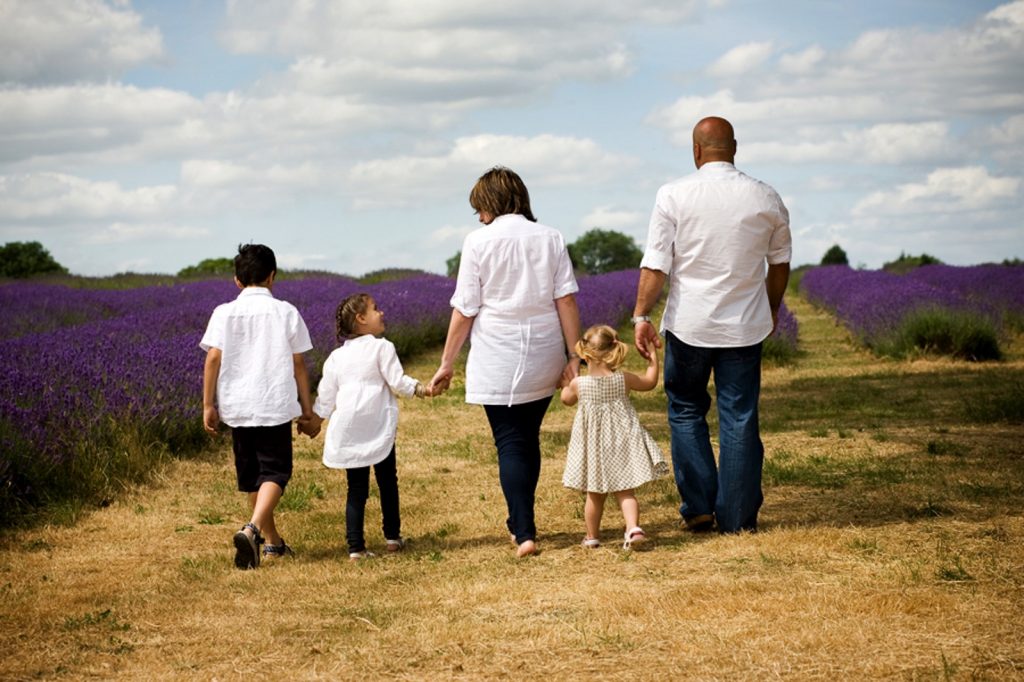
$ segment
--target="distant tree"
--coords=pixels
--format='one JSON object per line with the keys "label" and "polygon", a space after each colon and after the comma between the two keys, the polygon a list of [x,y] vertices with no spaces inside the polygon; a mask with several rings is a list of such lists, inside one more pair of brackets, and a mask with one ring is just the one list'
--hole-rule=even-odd
{"label": "distant tree", "polygon": [[372,271],[365,274],[356,280],[363,284],[374,284],[389,281],[401,280],[431,274],[426,271],[421,269],[403,268],[386,268]]}
{"label": "distant tree", "polygon": [[25,278],[38,274],[66,274],[67,270],[57,262],[45,248],[38,242],[9,242],[0,248],[0,276],[14,278]]}
{"label": "distant tree", "polygon": [[1005,259],[1002,261],[1002,265],[1007,266],[1021,266],[1024,262],[1019,257],[1015,257],[1011,259]]}
{"label": "distant tree", "polygon": [[211,259],[204,259],[195,265],[186,267],[178,272],[177,276],[182,278],[197,277],[228,276],[233,276],[234,272],[234,263],[233,258],[213,258]]}
{"label": "distant tree", "polygon": [[596,228],[585,233],[574,242],[568,246],[569,255],[576,269],[586,274],[598,274],[638,267],[643,256],[643,252],[631,237],[616,231]]}
{"label": "distant tree", "polygon": [[837,243],[827,250],[822,259],[820,265],[849,265],[847,254]]}
{"label": "distant tree", "polygon": [[453,278],[457,276],[461,259],[461,249],[455,255],[448,259],[446,261],[447,276]]}
{"label": "distant tree", "polygon": [[882,267],[883,270],[897,274],[904,274],[920,266],[943,263],[939,259],[923,252],[920,256],[911,256],[901,251],[900,255],[896,260],[885,263]]}

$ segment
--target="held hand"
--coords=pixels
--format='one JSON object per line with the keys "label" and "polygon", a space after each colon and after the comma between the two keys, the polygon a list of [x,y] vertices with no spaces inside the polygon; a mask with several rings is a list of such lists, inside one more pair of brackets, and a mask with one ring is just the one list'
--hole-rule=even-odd
{"label": "held hand", "polygon": [[570,358],[566,364],[560,377],[557,387],[560,389],[568,385],[575,378],[579,375],[579,370],[581,362],[580,358],[576,357],[574,358]]}
{"label": "held hand", "polygon": [[661,348],[662,343],[652,323],[648,321],[636,323],[634,330],[634,339],[637,350],[644,359],[651,360],[651,353],[656,353],[657,349]]}
{"label": "held hand", "polygon": [[431,396],[438,396],[447,391],[450,386],[451,381],[453,377],[453,369],[442,366],[438,369],[428,385],[426,389],[427,394]]}
{"label": "held hand", "polygon": [[301,416],[297,421],[297,433],[306,435],[311,439],[316,437],[320,432],[323,420],[319,416],[315,414]]}
{"label": "held hand", "polygon": [[220,423],[218,410],[213,406],[204,407],[203,414],[204,430],[213,435],[217,435],[217,430]]}

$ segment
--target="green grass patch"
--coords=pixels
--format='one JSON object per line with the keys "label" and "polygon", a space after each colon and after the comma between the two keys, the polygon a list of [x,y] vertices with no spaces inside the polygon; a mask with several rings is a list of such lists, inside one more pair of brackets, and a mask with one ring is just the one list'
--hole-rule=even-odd
{"label": "green grass patch", "polygon": [[320,484],[314,481],[309,481],[303,485],[293,481],[287,488],[278,506],[280,510],[300,512],[311,509],[315,500],[323,500],[326,492]]}
{"label": "green grass patch", "polygon": [[1000,385],[995,384],[992,391],[984,400],[979,400],[967,398],[963,399],[963,414],[968,421],[984,423],[1005,422],[1024,424],[1024,380],[1017,380]]}
{"label": "green grass patch", "polygon": [[763,472],[764,481],[769,485],[790,485],[824,489],[839,489],[855,483],[871,485],[893,485],[901,483],[906,479],[905,466],[879,458],[858,458],[840,457],[818,453],[801,456],[786,450],[780,450],[765,458]]}

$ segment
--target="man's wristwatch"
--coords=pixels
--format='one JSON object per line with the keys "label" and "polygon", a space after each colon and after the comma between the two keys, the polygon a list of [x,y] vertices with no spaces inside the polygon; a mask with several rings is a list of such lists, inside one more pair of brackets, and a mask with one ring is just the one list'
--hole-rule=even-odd
{"label": "man's wristwatch", "polygon": [[631,319],[631,323],[635,325],[642,322],[651,322],[651,317],[647,315],[641,315],[639,316],[633,316]]}

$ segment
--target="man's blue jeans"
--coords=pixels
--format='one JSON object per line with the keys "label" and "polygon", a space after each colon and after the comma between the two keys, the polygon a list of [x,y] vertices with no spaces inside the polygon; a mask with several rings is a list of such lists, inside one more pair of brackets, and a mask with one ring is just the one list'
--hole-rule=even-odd
{"label": "man's blue jeans", "polygon": [[[688,345],[666,331],[665,388],[668,399],[668,415],[671,432],[671,450],[676,484],[682,500],[680,511],[684,519],[713,513],[720,533],[756,529],[758,512],[763,501],[761,486],[763,446],[759,436],[758,413],[761,366],[761,344],[734,348],[703,348]],[[711,401],[707,385],[713,371],[714,375],[719,423],[719,462],[716,468],[706,417]]]}

